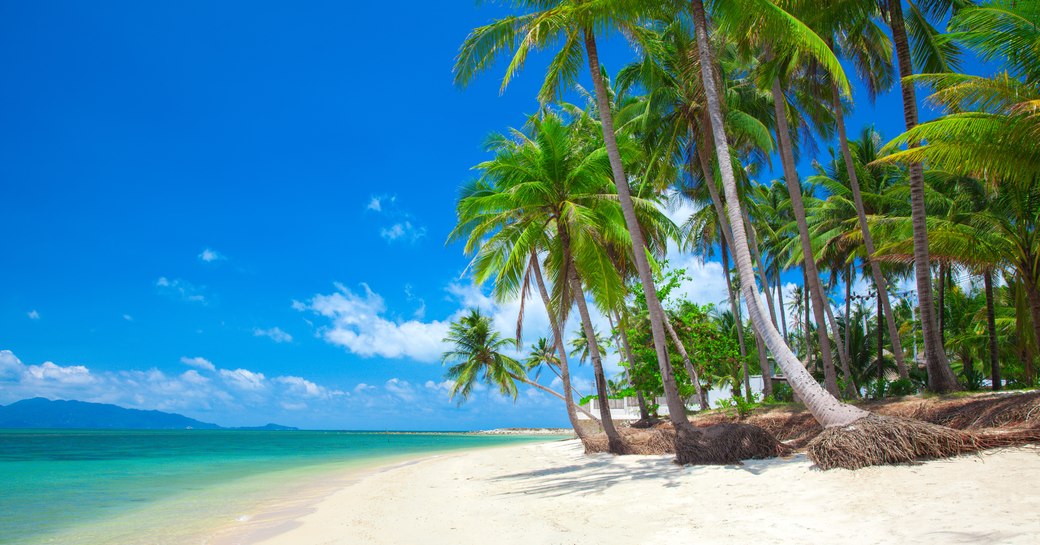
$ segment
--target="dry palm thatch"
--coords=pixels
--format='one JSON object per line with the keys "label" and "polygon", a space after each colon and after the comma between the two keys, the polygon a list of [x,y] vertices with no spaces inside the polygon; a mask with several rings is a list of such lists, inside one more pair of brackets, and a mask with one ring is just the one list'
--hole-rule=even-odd
{"label": "dry palm thatch", "polygon": [[[676,462],[683,464],[732,464],[748,459],[758,459],[775,457],[787,453],[787,449],[767,431],[749,424],[724,423],[699,429],[700,433],[691,440],[686,441],[676,449],[677,443],[675,431],[670,424],[666,423],[655,427],[646,429],[623,428],[619,429],[629,454],[649,455],[676,454]],[[585,443],[586,453],[608,452],[605,434],[589,437]]]}

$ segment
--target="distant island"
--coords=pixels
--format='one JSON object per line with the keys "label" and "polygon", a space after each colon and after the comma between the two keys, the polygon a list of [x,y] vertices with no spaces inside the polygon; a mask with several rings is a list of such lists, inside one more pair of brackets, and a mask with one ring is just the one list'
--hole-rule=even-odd
{"label": "distant island", "polygon": [[297,428],[273,424],[257,427],[246,427],[228,428],[190,418],[182,415],[154,410],[149,411],[125,408],[114,405],[70,400],[54,400],[39,397],[16,402],[6,406],[0,406],[0,428],[114,429],[169,430],[197,429],[202,430],[242,430],[281,431],[296,430]]}

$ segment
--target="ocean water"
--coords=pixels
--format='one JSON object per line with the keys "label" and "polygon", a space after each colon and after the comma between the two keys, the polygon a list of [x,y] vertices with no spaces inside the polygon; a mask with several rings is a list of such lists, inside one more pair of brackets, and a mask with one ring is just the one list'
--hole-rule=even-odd
{"label": "ocean water", "polygon": [[23,545],[55,544],[70,545],[159,545],[233,543],[218,538],[222,529],[274,512],[288,513],[303,506],[286,503],[286,498],[313,498],[344,483],[336,480],[353,468],[381,465],[436,452],[550,440],[554,437],[472,435],[453,433],[432,433],[208,431],[0,430],[0,544]]}

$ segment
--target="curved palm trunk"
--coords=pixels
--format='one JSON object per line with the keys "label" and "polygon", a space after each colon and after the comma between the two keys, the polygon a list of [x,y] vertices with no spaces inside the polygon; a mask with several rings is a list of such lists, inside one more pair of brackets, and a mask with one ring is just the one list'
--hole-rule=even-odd
{"label": "curved palm trunk", "polygon": [[[756,232],[751,222],[750,218],[745,209],[743,216],[750,243],[753,259],[753,264],[757,265],[757,269],[764,293],[768,294],[768,285],[767,272],[762,260],[762,254],[759,249]],[[776,315],[773,302],[771,297],[766,297],[767,306],[773,326],[777,327]]]}
{"label": "curved palm trunk", "polygon": [[864,245],[867,255],[866,261],[870,266],[871,272],[886,319],[894,357],[900,378],[908,378],[908,374],[901,345],[901,340],[891,307],[886,283],[881,271],[880,266],[872,257],[875,252],[875,248],[868,224],[860,186],[848,142],[842,104],[837,86],[832,83],[831,87],[832,95],[832,101],[841,151],[845,162],[856,209],[860,228],[864,239]]}
{"label": "curved palm trunk", "polygon": [[[560,375],[564,392],[567,394],[564,399],[569,420],[579,438],[585,440],[586,434],[579,421],[576,414],[577,405],[570,394],[573,389],[571,382],[566,349],[563,343],[563,335],[556,316],[552,309],[550,296],[545,285],[539,262],[536,255],[533,251],[530,258],[532,270],[544,305],[547,313],[554,338],[554,344],[560,359]],[[596,422],[600,421],[590,413],[582,408],[581,410],[590,416]]]}
{"label": "curved palm trunk", "polygon": [[939,336],[943,347],[945,347],[945,296],[947,284],[947,276],[949,265],[945,262],[940,262],[938,277],[939,282],[938,291],[938,306],[937,313]]}
{"label": "curved palm trunk", "polygon": [[632,239],[634,261],[646,298],[652,333],[670,419],[676,431],[678,442],[692,442],[699,433],[688,420],[684,403],[680,396],[668,353],[663,308],[658,298],[648,259],[645,252],[646,245],[636,213],[616,140],[612,115],[605,86],[601,75],[596,44],[592,30],[587,28],[583,32],[590,74],[593,81],[597,106],[600,115],[601,127],[616,189],[626,225]]}
{"label": "curved palm trunk", "polygon": [[[716,184],[710,161],[702,146],[697,146],[697,152],[703,177],[720,223],[720,229],[722,236],[720,243],[729,301],[734,318],[739,320],[740,316],[739,307],[739,298],[735,296],[730,277],[730,271],[727,253],[727,244],[732,245],[732,234]],[[757,329],[753,327],[756,337],[760,368],[763,378],[763,391],[766,396],[772,395],[772,381],[766,377],[771,377],[771,370],[761,337]],[[751,394],[750,383],[747,370],[747,359],[743,327],[737,327],[738,339],[747,398],[750,399]],[[770,309],[774,327],[776,323],[770,298]],[[766,278],[762,276],[764,289],[768,292],[768,284]],[[758,255],[757,242],[754,242],[755,254]],[[760,264],[759,272],[763,271]]]}
{"label": "curved palm trunk", "polygon": [[805,270],[817,331],[824,371],[824,380],[827,390],[834,396],[838,396],[838,389],[832,351],[827,331],[827,324],[823,307],[825,303],[818,270],[816,266],[806,219],[804,205],[802,199],[802,188],[795,168],[792,145],[785,110],[786,100],[783,95],[779,78],[773,78],[772,93],[776,118],[776,129],[786,183],[800,236]]}
{"label": "curved palm trunk", "polygon": [[845,283],[845,299],[844,303],[845,309],[844,317],[845,321],[844,337],[845,341],[845,348],[846,358],[850,357],[851,329],[850,325],[851,299],[851,287],[853,280],[853,267],[850,263],[847,267],[847,275]]}
{"label": "curved palm trunk", "polygon": [[[626,357],[631,367],[635,360],[630,346],[624,320],[619,312],[617,318],[618,329]],[[645,422],[650,420],[650,415],[642,392],[633,382],[633,386],[636,392],[637,403],[640,411],[640,419]]]}
{"label": "curved palm trunk", "polygon": [[998,391],[1002,389],[997,335],[996,331],[994,301],[993,288],[992,269],[986,269],[983,273],[984,286],[986,305],[989,356],[991,373],[992,391]]}
{"label": "curved palm trunk", "polygon": [[806,352],[807,368],[817,370],[815,357],[812,349],[811,338],[810,307],[808,284],[808,278],[803,266],[803,280],[802,299],[803,305],[803,338],[806,348]]}
{"label": "curved palm trunk", "polygon": [[[925,192],[922,165],[912,162],[909,166],[910,176],[911,210],[913,234],[915,271],[928,377],[928,389],[934,392],[943,393],[960,389],[947,359],[937,326],[930,274],[930,264],[926,221]],[[911,131],[917,124],[916,94],[913,83],[905,79],[913,74],[901,3],[901,0],[891,0],[887,2],[890,12],[890,26],[896,51],[897,61],[900,77],[906,129]],[[909,147],[916,147],[917,142],[909,142]]]}
{"label": "curved palm trunk", "polygon": [[696,396],[702,410],[708,410],[709,408],[707,399],[704,391],[699,379],[699,375],[696,369],[693,365],[687,352],[670,321],[666,319],[665,324],[666,329],[672,341],[683,360],[685,369],[691,381],[695,387]]}
{"label": "curved palm trunk", "polygon": [[[1027,270],[1027,274],[1023,275],[1032,323],[1038,346],[1040,346],[1040,291],[1035,280],[1035,273],[1031,270]],[[1034,356],[1026,358],[1025,367],[1025,379],[1028,385],[1033,385],[1035,381]]]}
{"label": "curved palm trunk", "polygon": [[784,301],[783,296],[781,276],[779,271],[776,272],[776,289],[780,316],[783,329],[783,337],[786,343],[788,341],[788,334],[785,309],[784,308]]}
{"label": "curved palm trunk", "polygon": [[704,83],[716,153],[719,161],[723,184],[727,200],[730,205],[728,211],[734,238],[734,256],[737,263],[751,318],[763,334],[763,339],[779,364],[792,387],[820,424],[826,427],[847,425],[869,415],[866,411],[842,403],[823,389],[803,367],[779,334],[765,316],[754,287],[754,273],[743,227],[736,183],[731,164],[726,160],[729,155],[729,147],[724,128],[721,106],[713,74],[710,69],[712,62],[708,41],[706,17],[702,0],[691,0],[691,6],[700,58],[701,74]]}

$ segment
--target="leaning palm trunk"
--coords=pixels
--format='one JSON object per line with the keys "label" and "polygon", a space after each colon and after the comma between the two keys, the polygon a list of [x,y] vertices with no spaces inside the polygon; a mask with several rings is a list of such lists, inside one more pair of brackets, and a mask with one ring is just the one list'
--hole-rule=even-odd
{"label": "leaning palm trunk", "polygon": [[[1001,444],[1014,444],[1016,439],[1008,437],[1003,438],[956,430],[914,420],[877,416],[841,402],[824,390],[802,366],[766,317],[753,286],[754,273],[750,256],[746,248],[746,236],[739,222],[740,213],[735,178],[730,165],[721,161],[723,183],[730,206],[729,211],[734,237],[735,256],[752,321],[758,323],[768,345],[787,376],[790,384],[819,423],[824,426],[825,430],[807,446],[809,458],[823,469],[838,467],[853,469],[873,465],[907,462],[923,458],[932,458],[955,455]],[[702,0],[692,0],[691,4],[712,130],[716,140],[716,152],[720,160],[729,154],[718,91],[714,83],[714,74],[706,68],[711,66],[706,17]]]}
{"label": "leaning palm trunk", "polygon": [[734,255],[751,319],[763,334],[763,340],[786,376],[791,387],[796,391],[818,422],[825,427],[844,426],[866,417],[869,413],[841,402],[821,387],[802,365],[764,314],[755,289],[755,276],[742,220],[742,214],[735,178],[729,158],[729,144],[725,133],[721,104],[713,74],[709,67],[713,66],[707,36],[706,14],[701,0],[691,0],[691,6],[695,23],[695,30],[700,59],[700,67],[709,110],[710,123],[717,157],[728,207],[728,215],[733,236]]}
{"label": "leaning palm trunk", "polygon": [[[509,376],[513,379],[538,389],[566,402],[569,396],[565,396],[561,393],[547,387],[522,375],[509,373]],[[598,421],[597,417],[583,407],[577,405],[576,409],[594,421]],[[584,442],[586,438],[586,436],[579,426],[575,425],[572,421],[572,425],[579,438]]]}
{"label": "leaning palm trunk", "polygon": [[608,95],[601,73],[596,44],[592,29],[586,28],[583,32],[590,74],[593,81],[597,108],[600,115],[601,127],[614,182],[627,228],[632,239],[634,261],[645,294],[652,334],[670,419],[676,431],[676,444],[694,441],[699,434],[686,417],[686,407],[680,396],[668,353],[666,333],[664,327],[664,312],[656,291],[649,262],[645,252],[646,245],[635,210],[616,139]]}
{"label": "leaning palm trunk", "polygon": [[699,375],[690,358],[685,348],[670,321],[666,319],[665,326],[667,331],[682,359],[689,378],[694,385],[697,399],[702,410],[708,410],[709,408],[707,399],[699,378]]}
{"label": "leaning palm trunk", "polygon": [[786,319],[786,315],[784,307],[784,302],[781,279],[781,275],[779,271],[776,272],[776,289],[780,316],[783,329],[783,337],[787,343],[789,340]]}
{"label": "leaning palm trunk", "polygon": [[857,213],[860,229],[863,236],[867,258],[886,320],[891,342],[893,356],[895,360],[900,378],[908,378],[908,374],[904,359],[899,333],[891,307],[887,290],[887,285],[881,271],[880,266],[873,258],[875,250],[873,239],[868,226],[861,190],[848,142],[841,101],[837,86],[833,82],[831,86],[832,96],[832,101],[841,151],[846,167]]}
{"label": "leaning palm trunk", "polygon": [[776,117],[776,129],[786,184],[791,199],[792,211],[795,217],[800,236],[805,272],[812,304],[812,309],[817,328],[817,334],[824,371],[824,380],[827,390],[834,396],[838,395],[836,375],[830,343],[827,332],[827,324],[823,307],[825,303],[818,270],[816,266],[802,198],[802,189],[795,167],[792,144],[785,109],[786,100],[782,92],[779,78],[774,78],[772,86],[772,95]]}
{"label": "leaning palm trunk", "polygon": [[[565,395],[564,399],[569,420],[575,432],[584,443],[586,434],[577,417],[576,410],[578,406],[574,402],[571,392],[572,388],[566,349],[563,343],[563,335],[556,314],[552,309],[551,301],[536,254],[532,252],[531,257],[531,265],[538,288],[549,319],[554,339],[554,344],[560,359],[560,376]],[[599,420],[582,408],[581,410],[595,421]]]}
{"label": "leaning palm trunk", "polygon": [[[727,245],[732,245],[732,235],[721,199],[716,185],[712,168],[706,152],[702,146],[697,146],[697,152],[703,176],[719,221],[719,228],[722,234],[720,244],[729,302],[734,318],[739,321],[739,298],[735,295],[730,277],[730,271],[727,253]],[[760,366],[763,378],[763,391],[766,396],[772,395],[772,382],[766,378],[771,376],[771,371],[760,334],[755,330]],[[743,327],[738,327],[737,331],[739,346],[745,381],[747,399],[751,399],[750,383],[747,371],[747,358]],[[757,243],[755,252],[757,253]]]}
{"label": "leaning palm trunk", "polygon": [[[933,300],[926,220],[925,193],[923,172],[921,163],[911,163],[909,180],[914,250],[915,275],[916,279],[928,378],[928,389],[934,392],[942,393],[959,389],[958,383],[948,362],[937,325]],[[914,84],[907,79],[913,72],[901,4],[901,0],[888,1],[890,26],[896,51],[899,74],[902,79],[901,86],[906,130],[910,131],[917,125],[918,119]],[[916,148],[917,142],[910,142],[909,146]]]}

